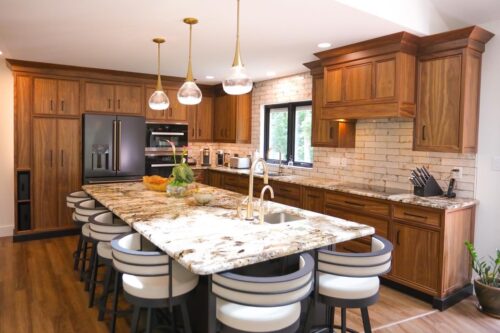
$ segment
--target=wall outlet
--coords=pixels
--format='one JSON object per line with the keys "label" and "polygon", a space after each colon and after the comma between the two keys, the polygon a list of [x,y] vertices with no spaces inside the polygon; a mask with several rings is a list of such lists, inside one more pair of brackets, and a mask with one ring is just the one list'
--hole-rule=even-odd
{"label": "wall outlet", "polygon": [[463,174],[463,168],[461,167],[453,167],[453,169],[451,171],[451,178],[457,179],[461,179]]}

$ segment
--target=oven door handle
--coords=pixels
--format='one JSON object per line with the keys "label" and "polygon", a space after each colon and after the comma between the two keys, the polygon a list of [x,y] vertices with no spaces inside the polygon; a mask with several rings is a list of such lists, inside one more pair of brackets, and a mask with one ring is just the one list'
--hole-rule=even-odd
{"label": "oven door handle", "polygon": [[151,164],[152,169],[153,168],[164,167],[173,167],[177,165],[178,164]]}
{"label": "oven door handle", "polygon": [[183,136],[186,134],[182,132],[151,132],[151,135],[162,136]]}

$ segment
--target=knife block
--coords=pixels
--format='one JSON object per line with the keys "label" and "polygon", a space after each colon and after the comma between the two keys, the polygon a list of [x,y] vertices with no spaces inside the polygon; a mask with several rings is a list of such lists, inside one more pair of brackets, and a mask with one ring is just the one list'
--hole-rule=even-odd
{"label": "knife block", "polygon": [[429,179],[427,181],[424,186],[414,186],[414,193],[415,195],[424,197],[435,196],[443,195],[443,191],[433,176],[431,175]]}

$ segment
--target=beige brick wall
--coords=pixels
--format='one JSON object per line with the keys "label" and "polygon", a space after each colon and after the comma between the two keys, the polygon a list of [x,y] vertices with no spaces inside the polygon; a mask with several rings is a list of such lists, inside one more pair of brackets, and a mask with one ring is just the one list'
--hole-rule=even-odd
{"label": "beige brick wall", "polygon": [[[463,167],[463,178],[457,181],[457,195],[461,197],[474,197],[476,166],[476,154],[466,154],[422,152],[412,150],[413,138],[413,121],[406,119],[381,119],[379,120],[359,120],[356,125],[356,147],[351,149],[341,148],[314,148],[314,165],[312,169],[300,168],[287,168],[286,172],[301,175],[332,179],[347,182],[361,183],[408,190],[412,188],[408,178],[411,170],[418,166],[426,165],[442,187],[446,188],[451,169],[455,166]],[[213,151],[221,149],[232,154],[246,155],[257,149],[261,150],[263,134],[263,110],[265,105],[310,100],[312,88],[312,79],[308,73],[255,83],[253,91],[252,106],[252,144],[192,144],[193,155],[197,157],[199,149],[203,147],[210,147]]]}

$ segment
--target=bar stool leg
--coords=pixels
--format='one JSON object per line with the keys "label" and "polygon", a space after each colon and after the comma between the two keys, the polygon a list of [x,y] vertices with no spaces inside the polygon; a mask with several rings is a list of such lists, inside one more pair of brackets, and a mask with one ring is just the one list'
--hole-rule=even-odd
{"label": "bar stool leg", "polygon": [[92,277],[93,264],[95,259],[94,258],[97,254],[96,248],[97,243],[93,242],[90,243],[92,243],[91,256],[90,254],[89,268],[85,275],[85,285],[84,289],[85,291],[89,291],[90,285],[91,275]]}
{"label": "bar stool leg", "polygon": [[181,304],[181,310],[183,319],[184,333],[192,333],[191,327],[190,324],[189,314],[188,311],[186,301],[183,301]]}
{"label": "bar stool leg", "polygon": [[341,331],[342,333],[346,333],[347,332],[346,327],[346,309],[347,308],[343,307],[341,309]]}
{"label": "bar stool leg", "polygon": [[115,273],[114,290],[113,300],[112,313],[111,324],[110,328],[110,332],[113,333],[115,332],[116,324],[116,320],[118,308],[118,297],[120,289],[121,273],[117,272]]}
{"label": "bar stool leg", "polygon": [[84,238],[82,248],[83,246],[83,256],[81,259],[82,263],[80,273],[80,281],[83,281],[85,273],[87,256],[88,246],[88,241],[85,239]]}
{"label": "bar stool leg", "polygon": [[73,268],[76,272],[78,269],[79,263],[81,255],[83,242],[83,237],[80,233],[77,245],[77,248],[75,252],[74,259]]}
{"label": "bar stool leg", "polygon": [[152,308],[148,307],[147,310],[147,314],[146,329],[146,333],[152,333]]}
{"label": "bar stool leg", "polygon": [[329,329],[329,333],[333,333],[334,331],[334,325],[335,311],[335,307],[331,306],[333,307],[330,307],[331,315]]}
{"label": "bar stool leg", "polygon": [[105,275],[103,292],[99,300],[99,308],[98,321],[102,321],[103,320],[105,315],[108,298],[110,290],[111,279],[113,270],[112,264],[108,264],[106,267],[106,271]]}
{"label": "bar stool leg", "polygon": [[372,332],[371,327],[368,311],[369,310],[365,307],[363,308],[361,308],[361,312],[363,323],[363,325],[365,333],[370,333]]}
{"label": "bar stool leg", "polygon": [[132,319],[130,329],[131,327],[131,333],[137,333],[140,314],[140,312],[141,308],[138,306],[134,306],[133,311]]}
{"label": "bar stool leg", "polygon": [[89,302],[88,306],[89,308],[93,307],[95,295],[95,291],[97,282],[96,281],[97,279],[98,263],[99,260],[98,255],[96,250],[92,259],[91,272],[89,284]]}

